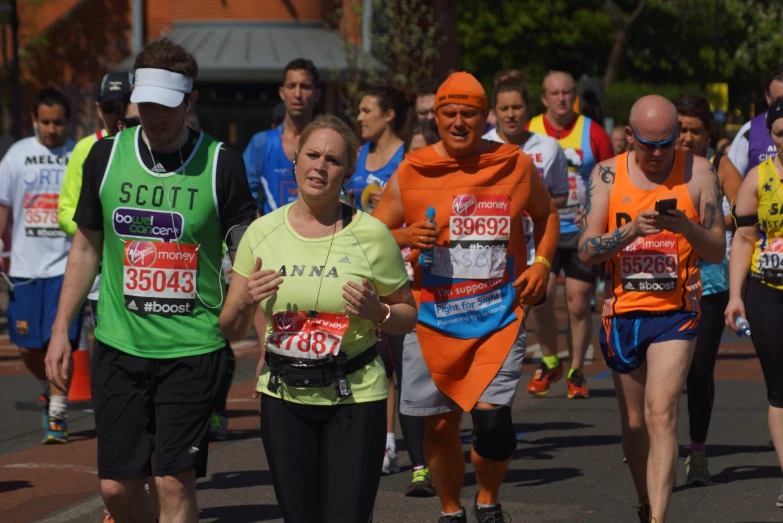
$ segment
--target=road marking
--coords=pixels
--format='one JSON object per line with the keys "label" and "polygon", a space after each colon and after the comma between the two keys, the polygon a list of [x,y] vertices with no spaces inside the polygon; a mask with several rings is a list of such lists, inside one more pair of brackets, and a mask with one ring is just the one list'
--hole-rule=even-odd
{"label": "road marking", "polygon": [[17,463],[13,464],[1,465],[0,468],[23,469],[46,469],[67,470],[95,475],[97,475],[97,470],[91,467],[68,464],[61,464],[29,463]]}

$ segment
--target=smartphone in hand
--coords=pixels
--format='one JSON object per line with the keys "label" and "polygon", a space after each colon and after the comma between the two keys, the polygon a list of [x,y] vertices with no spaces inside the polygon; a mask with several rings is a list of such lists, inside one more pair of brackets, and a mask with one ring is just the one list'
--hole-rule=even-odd
{"label": "smartphone in hand", "polygon": [[677,202],[676,198],[670,198],[672,199],[657,200],[655,206],[655,211],[662,215],[667,214],[669,210],[675,210],[677,207]]}

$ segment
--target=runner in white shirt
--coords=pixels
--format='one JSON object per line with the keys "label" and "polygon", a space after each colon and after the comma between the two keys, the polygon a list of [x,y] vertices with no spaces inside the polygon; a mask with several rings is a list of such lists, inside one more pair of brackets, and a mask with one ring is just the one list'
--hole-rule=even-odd
{"label": "runner in white shirt", "polygon": [[[0,163],[0,231],[4,230],[12,213],[13,219],[10,276],[11,289],[8,308],[8,328],[10,340],[18,346],[26,367],[39,381],[43,387],[45,443],[65,443],[68,439],[66,420],[66,396],[47,381],[44,360],[57,307],[71,241],[59,228],[57,211],[60,191],[68,160],[75,143],[66,136],[71,111],[69,102],[62,93],[53,89],[44,89],[36,96],[32,117],[36,136],[23,139],[14,144]],[[69,339],[76,345],[81,318],[76,318],[69,331]]]}
{"label": "runner in white shirt", "polygon": [[[494,92],[495,112],[497,116],[497,127],[484,134],[483,138],[492,141],[516,144],[529,156],[538,170],[546,187],[558,208],[565,207],[569,190],[567,159],[557,140],[548,136],[532,133],[524,129],[528,118],[529,98],[527,89],[522,81],[513,77],[497,81]],[[535,257],[532,222],[527,216],[523,219],[528,255],[528,264],[532,264]]]}
{"label": "runner in white shirt", "polygon": [[[729,149],[728,156],[743,178],[754,167],[762,163],[768,157],[774,157],[777,153],[776,149],[769,134],[766,124],[766,112],[762,112],[754,118],[743,125],[735,137]],[[771,70],[766,79],[764,92],[767,105],[771,105],[776,100],[783,97],[783,65],[778,65]]]}

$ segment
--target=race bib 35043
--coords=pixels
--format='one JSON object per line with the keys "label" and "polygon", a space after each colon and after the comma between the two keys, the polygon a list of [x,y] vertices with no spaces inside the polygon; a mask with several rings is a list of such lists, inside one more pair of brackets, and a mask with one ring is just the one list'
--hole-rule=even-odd
{"label": "race bib 35043", "polygon": [[198,258],[197,245],[191,244],[139,241],[130,241],[125,243],[123,288],[126,309],[135,313],[168,316],[193,314],[194,308]]}
{"label": "race bib 35043", "polygon": [[623,249],[619,255],[622,287],[625,292],[665,292],[675,290],[678,276],[678,261],[677,238],[675,234],[667,233],[660,233],[638,239]]}
{"label": "race bib 35043", "polygon": [[268,350],[275,354],[295,358],[313,360],[322,360],[337,355],[341,348],[343,337],[349,326],[350,321],[347,315],[318,312],[310,315],[304,311],[285,311],[274,313],[272,320],[273,331],[267,338],[266,344]]}
{"label": "race bib 35043", "polygon": [[59,194],[55,193],[49,193],[31,194],[25,194],[23,205],[25,225],[25,232],[27,237],[44,237],[49,238],[60,237],[64,237],[65,233],[59,228],[58,221],[58,210]]}

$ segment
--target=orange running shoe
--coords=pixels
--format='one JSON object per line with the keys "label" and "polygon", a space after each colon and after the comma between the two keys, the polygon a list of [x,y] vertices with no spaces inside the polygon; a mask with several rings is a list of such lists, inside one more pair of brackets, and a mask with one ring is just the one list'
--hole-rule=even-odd
{"label": "orange running shoe", "polygon": [[562,362],[557,368],[549,369],[544,362],[541,362],[540,366],[527,386],[527,391],[532,394],[539,396],[543,396],[548,394],[551,384],[557,382],[563,376],[563,371]]}
{"label": "orange running shoe", "polygon": [[107,509],[104,509],[105,514],[105,518],[103,523],[115,523],[115,520],[111,515]]}
{"label": "orange running shoe", "polygon": [[568,387],[568,399],[581,398],[586,399],[590,397],[589,392],[586,386],[586,381],[581,370],[577,369],[572,373],[571,377],[567,379]]}

